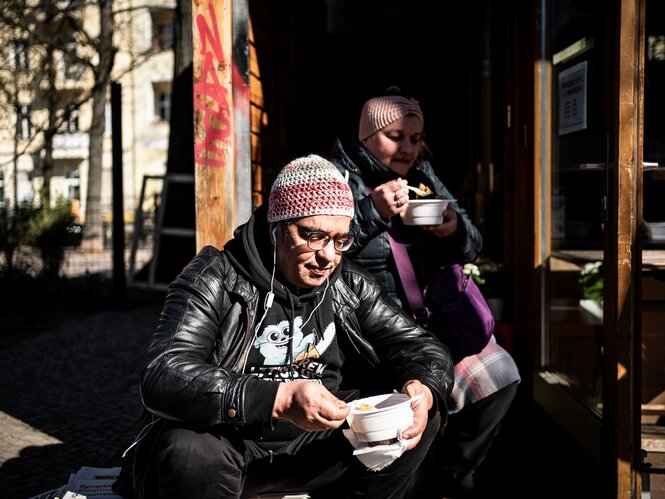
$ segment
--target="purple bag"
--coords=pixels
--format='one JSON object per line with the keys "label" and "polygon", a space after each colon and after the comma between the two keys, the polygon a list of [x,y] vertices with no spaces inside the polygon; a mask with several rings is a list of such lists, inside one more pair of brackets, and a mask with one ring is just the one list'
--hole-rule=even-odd
{"label": "purple bag", "polygon": [[488,343],[494,331],[495,321],[490,309],[485,300],[480,290],[469,274],[464,273],[462,265],[454,264],[442,268],[427,285],[423,291],[424,305],[429,311],[429,317],[421,322],[431,331],[448,347],[455,363],[467,356],[479,353]]}

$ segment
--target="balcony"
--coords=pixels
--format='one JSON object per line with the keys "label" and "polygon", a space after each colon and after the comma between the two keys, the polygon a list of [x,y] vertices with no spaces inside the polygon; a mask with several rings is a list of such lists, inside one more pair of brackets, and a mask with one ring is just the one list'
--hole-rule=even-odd
{"label": "balcony", "polygon": [[53,139],[53,155],[54,159],[69,159],[84,158],[88,156],[89,138],[89,134],[77,132],[78,133],[56,134]]}

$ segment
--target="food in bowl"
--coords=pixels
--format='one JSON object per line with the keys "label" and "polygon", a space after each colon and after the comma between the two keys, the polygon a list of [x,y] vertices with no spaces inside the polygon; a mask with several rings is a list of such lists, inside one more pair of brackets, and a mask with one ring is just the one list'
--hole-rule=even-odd
{"label": "food in bowl", "polygon": [[440,199],[417,199],[413,200],[409,200],[405,211],[401,214],[404,225],[437,225],[443,223],[443,212],[446,210],[449,203],[456,200]]}
{"label": "food in bowl", "polygon": [[422,192],[421,196],[429,196],[435,193],[426,185],[422,183],[420,183],[418,187],[418,189]]}
{"label": "food in bowl", "polygon": [[412,397],[401,393],[393,393],[364,398],[349,403],[351,410],[346,420],[360,442],[370,442],[389,441],[400,437],[402,431],[409,427],[413,422],[413,412],[411,408]]}

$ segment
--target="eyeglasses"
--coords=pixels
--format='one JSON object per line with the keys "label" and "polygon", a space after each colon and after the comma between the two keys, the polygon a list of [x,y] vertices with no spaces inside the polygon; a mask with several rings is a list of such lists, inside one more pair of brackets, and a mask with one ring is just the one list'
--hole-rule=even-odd
{"label": "eyeglasses", "polygon": [[352,245],[355,239],[354,235],[350,234],[343,234],[333,237],[328,233],[324,231],[312,230],[301,226],[294,222],[293,223],[298,231],[299,236],[306,241],[308,248],[314,251],[319,251],[323,249],[327,246],[331,239],[334,241],[334,249],[338,252],[343,252],[349,249]]}

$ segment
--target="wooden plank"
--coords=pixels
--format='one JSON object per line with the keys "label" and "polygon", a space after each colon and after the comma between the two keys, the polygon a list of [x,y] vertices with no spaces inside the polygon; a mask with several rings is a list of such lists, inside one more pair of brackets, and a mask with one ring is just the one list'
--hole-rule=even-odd
{"label": "wooden plank", "polygon": [[665,404],[642,404],[641,409],[642,415],[665,415]]}
{"label": "wooden plank", "polygon": [[643,7],[642,0],[618,0],[617,27],[618,76],[615,96],[616,102],[616,174],[610,178],[609,225],[609,243],[605,261],[607,265],[605,300],[606,304],[605,331],[603,345],[604,366],[603,449],[602,470],[608,477],[606,497],[631,498],[640,496],[640,475],[637,471],[640,464],[640,348],[641,342],[639,310],[641,257],[636,236],[641,214],[638,200],[641,178],[642,146],[642,84],[640,80],[642,67]]}
{"label": "wooden plank", "polygon": [[232,37],[232,0],[192,0],[193,39],[194,121],[195,170],[197,249],[209,244],[220,248],[231,238],[236,221],[234,200],[236,196],[234,168],[234,131]]}

